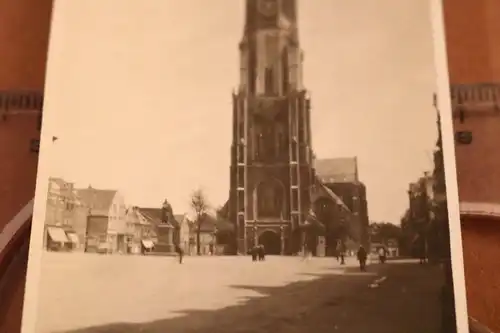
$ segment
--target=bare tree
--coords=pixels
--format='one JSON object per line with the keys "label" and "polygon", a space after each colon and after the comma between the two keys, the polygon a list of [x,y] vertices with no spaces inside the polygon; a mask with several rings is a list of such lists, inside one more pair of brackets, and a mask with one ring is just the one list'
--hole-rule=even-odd
{"label": "bare tree", "polygon": [[201,246],[200,242],[201,226],[209,207],[205,194],[202,189],[198,189],[193,192],[191,199],[191,207],[195,214],[195,225],[196,237],[197,255],[201,255]]}

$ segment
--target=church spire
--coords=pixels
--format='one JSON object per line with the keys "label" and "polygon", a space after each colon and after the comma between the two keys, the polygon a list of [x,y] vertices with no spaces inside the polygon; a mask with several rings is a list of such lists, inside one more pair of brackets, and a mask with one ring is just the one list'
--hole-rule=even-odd
{"label": "church spire", "polygon": [[250,95],[283,96],[294,90],[302,90],[302,52],[299,46],[297,28],[297,0],[247,0],[246,5],[244,34],[240,46],[240,60],[241,64],[240,85],[240,91],[244,91]]}
{"label": "church spire", "polygon": [[252,34],[262,29],[278,28],[285,29],[292,29],[296,30],[297,26],[297,0],[246,0],[245,15],[245,35]]}
{"label": "church spire", "polygon": [[436,143],[436,145],[437,149],[442,150],[442,136],[441,121],[441,117],[438,106],[438,98],[436,93],[434,93],[433,96],[433,105],[436,111],[436,115],[437,117],[436,121],[438,133],[438,137]]}

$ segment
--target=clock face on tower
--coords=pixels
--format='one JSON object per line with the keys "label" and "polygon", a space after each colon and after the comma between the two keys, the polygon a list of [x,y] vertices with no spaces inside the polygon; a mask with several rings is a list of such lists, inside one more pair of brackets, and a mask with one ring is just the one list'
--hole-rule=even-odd
{"label": "clock face on tower", "polygon": [[276,14],[278,9],[278,1],[276,0],[258,0],[258,9],[261,14],[265,16],[272,16]]}

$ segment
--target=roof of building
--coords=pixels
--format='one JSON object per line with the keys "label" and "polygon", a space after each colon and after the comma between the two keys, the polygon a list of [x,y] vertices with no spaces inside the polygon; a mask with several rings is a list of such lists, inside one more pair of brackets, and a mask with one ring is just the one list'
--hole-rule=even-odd
{"label": "roof of building", "polygon": [[[82,201],[77,194],[77,192],[73,187],[73,183],[65,181],[64,179],[57,177],[49,177],[49,182],[56,184],[58,188],[59,186],[59,193],[63,193],[71,200],[75,203],[80,204],[82,203]],[[64,189],[68,190],[70,191],[64,191]]]}
{"label": "roof of building", "polygon": [[62,187],[67,184],[70,184],[63,179],[58,177],[49,177],[49,182],[53,182]]}
{"label": "roof of building", "polygon": [[312,201],[314,201],[321,197],[324,197],[328,198],[347,211],[350,211],[346,204],[345,204],[341,198],[337,195],[329,188],[324,184],[322,183],[320,179],[316,176],[316,181],[312,188],[311,194],[312,196]]}
{"label": "roof of building", "polygon": [[322,181],[327,182],[358,182],[358,174],[357,157],[340,157],[342,158],[319,159],[315,159],[314,166],[316,174]]}
{"label": "roof of building", "polygon": [[[223,218],[217,218],[210,214],[206,213],[202,215],[201,219],[200,232],[206,232],[225,231],[229,231],[234,229],[234,226],[227,220]],[[192,222],[191,226],[195,232],[197,227],[196,222]]]}
{"label": "roof of building", "polygon": [[227,200],[224,204],[218,211],[219,215],[226,218],[229,216],[229,200]]}
{"label": "roof of building", "polygon": [[190,222],[186,215],[187,214],[174,214],[174,220],[176,224],[175,226],[178,227],[180,227],[183,222],[186,221],[187,221],[189,225],[189,221]]}
{"label": "roof of building", "polygon": [[186,219],[186,215],[184,214],[174,214],[174,219],[178,222],[180,223]]}
{"label": "roof of building", "polygon": [[150,224],[149,220],[144,217],[139,211],[137,207],[129,207],[126,212],[127,220],[130,223],[137,224],[148,225]]}
{"label": "roof of building", "polygon": [[84,189],[76,189],[77,196],[85,205],[93,209],[99,209],[106,210],[110,208],[113,202],[114,198],[118,191],[116,190],[100,189],[96,189],[89,186],[88,188]]}
{"label": "roof of building", "polygon": [[163,215],[162,208],[152,208],[138,207],[139,212],[151,223],[155,225],[168,225],[172,227],[178,227],[178,222],[174,220],[172,221],[168,221],[168,223],[164,223],[163,220]]}

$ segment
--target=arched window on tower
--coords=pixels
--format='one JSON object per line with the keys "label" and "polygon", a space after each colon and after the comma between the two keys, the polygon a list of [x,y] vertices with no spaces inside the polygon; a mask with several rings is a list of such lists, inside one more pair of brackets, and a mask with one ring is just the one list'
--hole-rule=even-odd
{"label": "arched window on tower", "polygon": [[255,160],[259,161],[260,159],[261,161],[264,156],[265,144],[265,135],[263,126],[259,124],[255,126],[254,135],[254,145],[255,143],[254,152],[254,156]]}
{"label": "arched window on tower", "polygon": [[278,219],[282,217],[284,201],[284,192],[283,187],[281,183],[275,180],[271,181],[261,182],[256,189],[256,209],[258,218],[278,218]]}
{"label": "arched window on tower", "polygon": [[266,67],[265,70],[265,74],[264,72],[265,78],[264,76],[265,82],[264,81],[265,86],[264,88],[265,90],[265,94],[268,95],[273,95],[274,93],[275,88],[274,87],[274,71],[272,67]]}
{"label": "arched window on tower", "polygon": [[289,75],[290,77],[289,68],[288,49],[284,48],[282,52],[282,57],[281,61],[282,67],[282,88],[283,94],[287,94],[289,92],[290,80]]}
{"label": "arched window on tower", "polygon": [[278,126],[276,130],[276,154],[274,154],[278,157],[281,156],[285,153],[286,149],[285,133],[284,130],[283,126]]}

